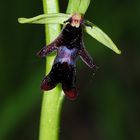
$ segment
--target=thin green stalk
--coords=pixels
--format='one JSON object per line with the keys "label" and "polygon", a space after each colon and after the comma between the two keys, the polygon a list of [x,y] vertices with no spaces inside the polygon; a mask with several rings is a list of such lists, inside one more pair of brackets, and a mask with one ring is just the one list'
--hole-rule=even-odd
{"label": "thin green stalk", "polygon": [[[60,117],[61,105],[63,100],[63,96],[62,91],[58,85],[56,88],[50,91],[44,92],[43,97],[41,113],[40,123],[40,127],[39,140],[58,140],[59,128],[59,123]],[[45,27],[46,38],[46,42],[47,44],[49,43],[56,38],[60,31],[60,27],[57,23],[57,25],[53,24],[46,24]],[[59,13],[58,0],[43,0],[43,4],[44,12],[45,14],[50,13]],[[53,62],[55,56],[53,55],[49,56],[47,56],[46,65],[46,73],[47,75],[52,66]]]}

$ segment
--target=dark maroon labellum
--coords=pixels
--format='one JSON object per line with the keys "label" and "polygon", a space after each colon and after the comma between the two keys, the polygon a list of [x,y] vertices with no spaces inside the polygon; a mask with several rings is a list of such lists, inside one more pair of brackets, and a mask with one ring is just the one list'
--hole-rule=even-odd
{"label": "dark maroon labellum", "polygon": [[66,24],[62,30],[62,31],[58,37],[51,43],[46,47],[46,46],[41,49],[37,54],[38,56],[43,57],[44,57],[54,51],[57,51],[57,55],[54,61],[52,68],[50,72],[43,80],[41,85],[41,89],[44,90],[50,90],[54,88],[58,83],[61,83],[62,84],[62,88],[66,96],[67,97],[72,100],[76,99],[77,95],[76,84],[76,58],[79,56],[88,66],[94,70],[96,69],[96,66],[92,59],[86,50],[84,46],[82,35],[82,28],[83,20],[81,15],[79,14],[74,14],[71,18],[66,21]]}

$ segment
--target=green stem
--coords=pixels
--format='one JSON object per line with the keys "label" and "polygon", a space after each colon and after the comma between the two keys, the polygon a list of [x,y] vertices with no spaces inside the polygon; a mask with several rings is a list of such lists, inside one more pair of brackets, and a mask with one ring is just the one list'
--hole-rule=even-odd
{"label": "green stem", "polygon": [[[58,140],[59,128],[59,124],[60,116],[61,106],[63,99],[63,94],[61,89],[57,86],[56,88],[50,91],[44,92],[43,97],[41,113],[40,124],[40,129],[39,140]],[[46,24],[45,27],[46,38],[46,42],[47,44],[49,43],[56,38],[60,31],[60,25],[50,24]],[[45,14],[50,13],[59,13],[58,0],[43,0],[43,4],[44,12]],[[47,75],[52,66],[53,62],[55,56],[53,55],[49,56],[47,56],[46,65],[46,73]]]}

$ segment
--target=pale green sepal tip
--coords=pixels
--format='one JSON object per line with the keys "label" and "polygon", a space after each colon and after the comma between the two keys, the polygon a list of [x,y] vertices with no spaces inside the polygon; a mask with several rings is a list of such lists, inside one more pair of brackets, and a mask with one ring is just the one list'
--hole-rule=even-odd
{"label": "pale green sepal tip", "polygon": [[86,12],[89,6],[91,0],[81,0],[78,10],[78,12],[84,15]]}
{"label": "pale green sepal tip", "polygon": [[94,38],[98,41],[103,44],[107,47],[114,51],[115,53],[120,54],[121,54],[121,52],[114,43],[109,36],[105,33],[98,27],[92,23],[88,21],[86,21],[85,24],[85,31]]}
{"label": "pale green sepal tip", "polygon": [[78,12],[79,7],[81,0],[69,0],[67,9],[66,13],[70,13],[73,14]]}
{"label": "pale green sepal tip", "polygon": [[74,13],[72,14],[76,13],[80,13],[84,15],[88,8],[91,0],[69,0],[67,11],[67,13]]}
{"label": "pale green sepal tip", "polygon": [[50,24],[48,23],[55,24],[64,24],[64,20],[65,21],[71,17],[71,15],[69,14],[58,13],[54,14],[44,14],[40,15],[30,18],[18,18],[18,22],[23,24],[27,23],[34,24],[48,24],[46,23]]}

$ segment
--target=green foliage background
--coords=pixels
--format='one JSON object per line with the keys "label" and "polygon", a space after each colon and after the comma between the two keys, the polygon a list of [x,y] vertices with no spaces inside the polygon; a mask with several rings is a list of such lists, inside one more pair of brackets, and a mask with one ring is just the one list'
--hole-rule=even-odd
{"label": "green foliage background", "polygon": [[[74,102],[66,100],[64,102],[62,111],[60,137],[61,140],[113,140],[136,140],[140,139],[140,121],[139,123],[140,113],[140,50],[139,36],[140,30],[140,0],[129,1],[123,0],[114,0],[102,1],[100,0],[92,2],[85,16],[88,20],[92,21],[108,34],[122,51],[120,56],[111,51],[93,39],[89,36],[85,34],[84,39],[86,46],[99,68],[95,75],[93,75],[92,71],[83,64],[81,60],[77,61],[78,65],[77,70],[77,84],[79,91],[79,98]],[[45,72],[45,60],[36,57],[36,52],[45,44],[44,29],[43,25],[24,25],[18,24],[17,19],[19,17],[32,17],[43,13],[42,8],[42,1],[32,1],[27,0],[21,1],[17,0],[11,1],[7,1],[1,0],[0,9],[0,140],[38,140],[39,121],[42,95],[40,88],[40,84]],[[64,0],[60,0],[61,12],[64,12],[67,4]]]}

